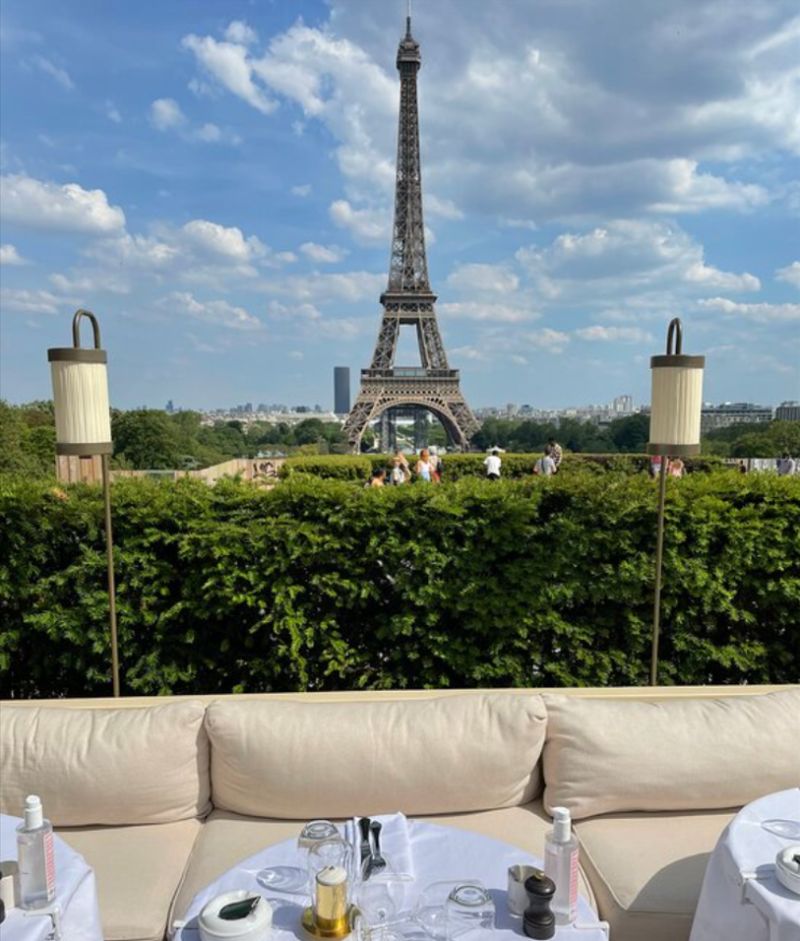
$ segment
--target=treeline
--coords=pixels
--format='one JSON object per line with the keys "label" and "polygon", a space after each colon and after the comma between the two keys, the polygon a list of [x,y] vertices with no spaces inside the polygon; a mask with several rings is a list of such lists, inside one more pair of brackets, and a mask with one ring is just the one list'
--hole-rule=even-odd
{"label": "treeline", "polygon": [[[290,454],[344,454],[348,449],[340,426],[312,416],[293,426],[286,422],[246,424],[236,420],[220,421],[210,426],[202,425],[200,413],[191,411],[172,413],[151,409],[112,412],[113,466],[123,469],[190,469],[208,466],[238,457],[254,457],[260,451],[278,450]],[[598,454],[640,454],[645,451],[649,433],[649,416],[638,414],[614,420],[606,427],[575,419],[564,419],[558,424],[528,420],[486,419],[472,440],[473,447],[481,452],[494,445],[515,453],[540,453],[548,439],[554,437],[567,452]],[[0,400],[0,471],[37,476],[52,475],[55,438],[52,402],[40,401],[14,407]],[[703,439],[703,453],[724,457],[776,457],[786,452],[800,456],[800,422],[773,422],[761,424],[741,424],[711,432]],[[369,429],[362,442],[365,448],[373,447],[374,437]],[[430,438],[429,444],[444,442],[442,436]],[[434,422],[430,432],[441,432],[440,426]]]}
{"label": "treeline", "polygon": [[[247,425],[235,420],[217,422],[211,426],[203,426],[199,412],[183,411],[171,414],[161,410],[137,409],[129,411],[112,410],[113,466],[122,469],[189,469],[209,466],[237,457],[253,457],[261,450],[279,450],[289,452],[328,453],[345,450],[344,438],[339,425],[310,417],[295,425],[258,423]],[[52,475],[54,466],[55,432],[52,402],[38,401],[15,407],[0,400],[0,472],[21,473],[30,476]]]}

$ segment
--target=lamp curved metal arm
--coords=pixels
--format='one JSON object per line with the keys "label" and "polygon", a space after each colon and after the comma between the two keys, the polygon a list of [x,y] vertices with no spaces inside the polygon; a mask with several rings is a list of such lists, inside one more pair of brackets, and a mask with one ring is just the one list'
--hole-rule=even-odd
{"label": "lamp curved metal arm", "polygon": [[92,325],[94,345],[94,349],[101,349],[100,331],[97,319],[93,313],[85,309],[78,309],[74,315],[72,325],[73,345],[76,349],[81,347],[80,338],[80,324],[81,318],[85,317],[89,319]]}
{"label": "lamp curved metal arm", "polygon": [[[682,351],[682,326],[680,318],[674,318],[670,323],[668,327],[667,340],[667,347],[666,351],[667,355],[680,355]],[[675,347],[673,350],[673,344]]]}

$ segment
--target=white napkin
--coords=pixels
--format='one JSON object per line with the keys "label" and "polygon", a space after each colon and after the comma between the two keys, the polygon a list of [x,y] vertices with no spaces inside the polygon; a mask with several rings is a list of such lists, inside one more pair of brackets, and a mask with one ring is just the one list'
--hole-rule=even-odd
{"label": "white napkin", "polygon": [[[374,816],[370,819],[380,821],[382,826],[380,837],[380,850],[387,863],[387,868],[380,874],[389,879],[414,880],[414,870],[407,816],[399,812],[394,814]],[[344,822],[344,838],[354,848],[357,858],[360,851],[361,837],[358,822],[360,817]]]}

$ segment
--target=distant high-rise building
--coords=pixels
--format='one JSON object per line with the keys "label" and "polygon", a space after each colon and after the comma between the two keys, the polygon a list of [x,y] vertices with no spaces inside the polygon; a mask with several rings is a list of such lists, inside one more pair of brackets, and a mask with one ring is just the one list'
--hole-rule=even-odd
{"label": "distant high-rise building", "polygon": [[800,421],[800,402],[796,401],[785,401],[776,408],[775,415],[776,420],[785,421]]}
{"label": "distant high-rise building", "polygon": [[336,366],[334,369],[334,412],[338,415],[345,415],[350,412],[351,402],[350,367]]}
{"label": "distant high-rise building", "polygon": [[165,409],[166,412],[171,414],[175,411],[174,407],[173,400],[170,399],[166,404]]}

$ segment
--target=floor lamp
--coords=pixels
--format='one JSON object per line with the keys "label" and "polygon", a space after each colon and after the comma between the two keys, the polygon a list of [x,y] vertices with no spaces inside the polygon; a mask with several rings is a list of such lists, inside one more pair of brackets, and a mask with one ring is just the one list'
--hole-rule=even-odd
{"label": "floor lamp", "polygon": [[[72,325],[73,347],[48,349],[48,360],[51,366],[56,432],[56,453],[60,455],[87,456],[101,455],[105,519],[110,639],[111,643],[113,696],[120,696],[119,668],[111,517],[109,460],[112,450],[106,352],[100,348],[100,333],[97,320],[93,313],[80,308],[74,315]],[[82,348],[80,344],[80,326],[82,318],[89,319],[93,330],[94,348]]]}
{"label": "floor lamp", "polygon": [[674,318],[668,326],[666,355],[651,356],[652,383],[650,429],[647,453],[661,456],[659,479],[658,513],[650,681],[652,686],[658,685],[658,665],[666,480],[670,457],[684,457],[699,453],[702,398],[702,385],[705,360],[703,356],[682,355],[682,327],[680,319]]}

